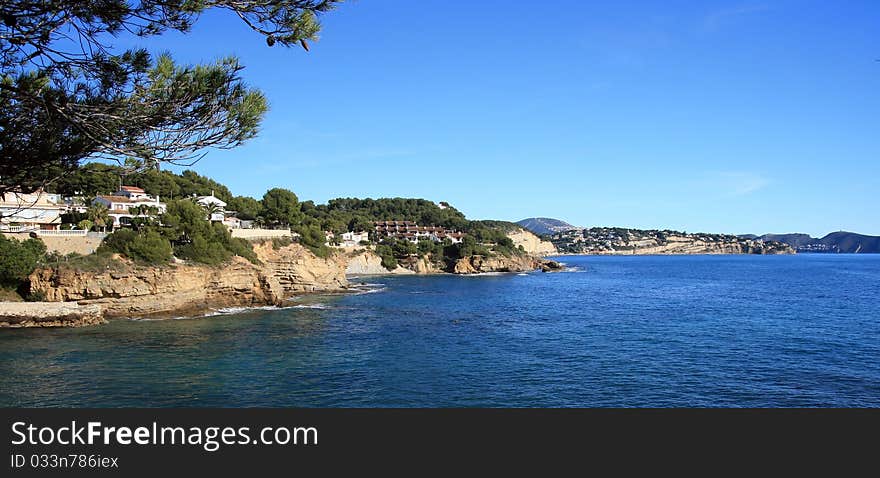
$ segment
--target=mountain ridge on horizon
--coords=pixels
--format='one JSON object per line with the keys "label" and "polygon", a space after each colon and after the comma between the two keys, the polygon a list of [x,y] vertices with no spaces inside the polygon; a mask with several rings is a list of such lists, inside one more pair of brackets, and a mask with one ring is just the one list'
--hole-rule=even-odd
{"label": "mountain ridge on horizon", "polygon": [[741,235],[739,236],[772,241],[783,242],[792,246],[799,252],[859,253],[880,253],[880,236],[874,236],[841,230],[829,233],[819,239],[804,233],[764,234],[759,236],[751,234]]}
{"label": "mountain ridge on horizon", "polygon": [[517,224],[539,236],[543,236],[550,235],[557,232],[563,232],[568,230],[579,229],[579,227],[570,224],[564,221],[557,219],[545,217],[533,217],[516,221]]}
{"label": "mountain ridge on horizon", "polygon": [[[803,233],[786,233],[782,234],[770,233],[761,235],[751,234],[741,234],[737,237],[751,239],[760,239],[766,241],[775,241],[787,244],[794,248],[799,252],[854,253],[880,253],[880,236],[873,236],[842,230],[829,233],[819,238]],[[581,228],[558,219],[546,217],[533,217],[520,220],[515,223],[540,236],[545,236],[560,232]]]}

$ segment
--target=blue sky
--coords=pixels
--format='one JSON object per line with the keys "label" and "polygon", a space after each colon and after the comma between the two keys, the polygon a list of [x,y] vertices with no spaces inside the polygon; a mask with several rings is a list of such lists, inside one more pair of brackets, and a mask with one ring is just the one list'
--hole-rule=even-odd
{"label": "blue sky", "polygon": [[840,229],[880,235],[877,206],[880,172],[880,2],[745,1],[551,2],[482,1],[478,2],[358,0],[324,17],[322,39],[309,51],[272,47],[226,12],[206,13],[190,35],[169,34],[137,43],[156,53],[169,49],[178,62],[205,62],[231,53],[241,58],[248,83],[264,91],[271,104],[260,137],[233,151],[214,151],[193,168],[230,186],[234,193],[258,197],[275,185],[293,190],[302,198],[322,202],[335,197],[418,197],[449,202],[471,217],[513,220],[534,216],[556,217],[581,226],[606,225],[734,233],[803,232],[820,235]]}

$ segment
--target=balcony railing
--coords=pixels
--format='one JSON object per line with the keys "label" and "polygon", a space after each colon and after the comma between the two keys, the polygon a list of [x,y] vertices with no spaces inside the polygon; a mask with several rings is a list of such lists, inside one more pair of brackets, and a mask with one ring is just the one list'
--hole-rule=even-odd
{"label": "balcony railing", "polygon": [[17,233],[36,231],[38,228],[34,226],[20,226],[22,225],[14,226],[8,226],[4,225],[0,227],[0,232]]}
{"label": "balcony railing", "polygon": [[86,236],[89,232],[86,230],[36,230],[37,235],[42,236]]}

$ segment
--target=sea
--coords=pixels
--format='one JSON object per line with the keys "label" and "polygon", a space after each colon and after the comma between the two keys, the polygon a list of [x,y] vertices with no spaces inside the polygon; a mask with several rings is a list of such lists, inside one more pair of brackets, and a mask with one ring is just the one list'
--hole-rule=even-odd
{"label": "sea", "polygon": [[880,255],[801,254],[789,256],[568,256],[557,258],[568,266],[566,272],[461,276],[387,276],[352,278],[355,294],[298,297],[282,308],[221,310],[202,316],[161,320],[117,319],[104,326],[62,329],[0,329],[0,406],[13,407],[880,407]]}

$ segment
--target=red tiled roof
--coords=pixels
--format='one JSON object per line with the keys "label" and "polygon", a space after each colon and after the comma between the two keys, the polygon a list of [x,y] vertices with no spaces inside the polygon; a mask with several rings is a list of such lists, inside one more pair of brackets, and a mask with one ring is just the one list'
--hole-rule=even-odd
{"label": "red tiled roof", "polygon": [[101,198],[108,201],[116,203],[130,203],[151,204],[155,204],[155,200],[147,198],[138,198],[134,199],[123,196],[107,195],[99,195],[95,198]]}
{"label": "red tiled roof", "polygon": [[115,202],[124,203],[133,202],[135,201],[125,196],[103,195],[98,195],[97,198],[104,199],[111,202]]}

